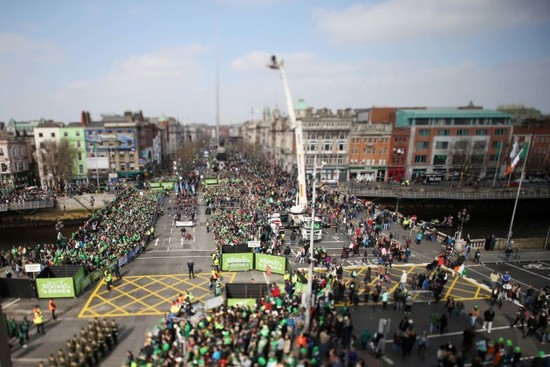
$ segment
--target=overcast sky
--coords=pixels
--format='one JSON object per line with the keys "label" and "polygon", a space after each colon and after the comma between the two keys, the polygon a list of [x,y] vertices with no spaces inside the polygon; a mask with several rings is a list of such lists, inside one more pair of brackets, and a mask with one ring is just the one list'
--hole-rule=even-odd
{"label": "overcast sky", "polygon": [[266,67],[270,54],[282,56],[294,101],[302,97],[313,108],[364,108],[374,106],[459,106],[471,101],[486,108],[496,108],[498,104],[519,103],[541,109],[545,113],[550,113],[550,0],[371,0],[367,1],[327,0],[136,0],[74,1],[48,0],[1,0],[0,5],[0,121],[46,118],[66,122],[80,120],[80,110],[89,110],[94,119],[103,114],[142,110],[146,116],[174,116],[184,122],[214,123],[216,114],[216,59],[219,54],[221,124],[239,123],[258,116],[265,106],[286,108],[283,87],[277,72]]}

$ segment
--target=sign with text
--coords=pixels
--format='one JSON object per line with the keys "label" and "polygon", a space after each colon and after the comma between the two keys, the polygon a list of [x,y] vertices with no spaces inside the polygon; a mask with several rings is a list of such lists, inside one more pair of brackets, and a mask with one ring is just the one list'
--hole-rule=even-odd
{"label": "sign with text", "polygon": [[39,298],[64,298],[75,297],[74,287],[72,278],[37,278],[36,281],[37,289]]}
{"label": "sign with text", "polygon": [[228,307],[235,306],[241,306],[245,307],[247,306],[251,307],[255,307],[257,302],[256,299],[250,299],[236,298],[234,299],[228,299],[227,302]]}
{"label": "sign with text", "polygon": [[272,273],[279,274],[284,274],[286,270],[286,266],[287,260],[284,256],[276,256],[261,254],[255,254],[255,270],[262,271],[267,271],[268,267],[270,268]]}
{"label": "sign with text", "polygon": [[25,272],[30,273],[38,273],[42,271],[42,265],[38,263],[36,264],[25,264]]}
{"label": "sign with text", "polygon": [[261,242],[259,241],[248,241],[248,247],[251,248],[256,248],[261,246]]}
{"label": "sign with text", "polygon": [[221,259],[222,271],[244,271],[251,270],[253,265],[253,259],[254,261],[253,253],[222,253]]}

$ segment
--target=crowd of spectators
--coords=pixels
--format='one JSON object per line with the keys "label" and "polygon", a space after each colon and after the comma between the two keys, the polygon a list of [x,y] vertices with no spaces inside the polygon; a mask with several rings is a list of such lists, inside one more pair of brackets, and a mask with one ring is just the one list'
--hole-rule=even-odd
{"label": "crowd of spectators", "polygon": [[74,264],[83,265],[87,272],[102,268],[117,259],[144,242],[153,231],[151,223],[153,216],[158,210],[160,193],[140,191],[133,187],[127,187],[118,194],[114,200],[102,209],[97,211],[76,231],[68,239],[58,235],[57,242],[27,246],[23,245],[0,251],[0,264],[10,266],[14,274],[18,277],[23,273],[24,265],[28,263],[39,263],[45,266],[56,266]]}
{"label": "crowd of spectators", "polygon": [[33,201],[52,200],[57,197],[58,193],[54,191],[44,190],[37,187],[29,187],[8,191],[0,192],[0,204],[18,204]]}
{"label": "crowd of spectators", "polygon": [[131,367],[142,365],[176,366],[274,366],[281,363],[287,366],[319,366],[326,362],[330,362],[332,366],[364,366],[357,351],[358,345],[353,333],[352,312],[346,307],[336,310],[331,290],[333,280],[332,275],[318,280],[314,289],[317,299],[312,309],[310,327],[306,328],[305,310],[301,305],[301,293],[293,290],[303,277],[296,274],[285,279],[285,292],[275,283],[270,284],[269,296],[264,298],[254,306],[238,305],[218,308],[196,316],[192,304],[192,295],[188,293],[183,294],[173,303],[168,315],[146,335],[146,341],[136,357],[129,351],[126,365]]}

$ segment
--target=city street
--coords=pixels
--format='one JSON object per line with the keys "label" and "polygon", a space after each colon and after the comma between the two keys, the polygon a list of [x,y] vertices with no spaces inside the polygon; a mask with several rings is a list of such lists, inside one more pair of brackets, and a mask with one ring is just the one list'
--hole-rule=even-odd
{"label": "city street", "polygon": [[[28,349],[15,346],[11,353],[15,366],[34,366],[51,352],[63,347],[67,338],[76,333],[94,317],[116,318],[120,326],[120,343],[100,365],[105,366],[120,366],[128,349],[137,354],[146,334],[158,323],[168,310],[170,302],[183,290],[190,290],[197,300],[204,301],[212,297],[208,284],[213,238],[206,230],[205,204],[201,201],[195,227],[190,228],[192,239],[182,241],[179,231],[174,225],[173,218],[166,214],[160,217],[155,228],[155,238],[141,256],[122,268],[122,280],[115,281],[113,290],[108,292],[102,280],[77,299],[58,299],[58,321],[46,320],[47,337],[35,337],[33,329]],[[459,348],[462,341],[462,333],[468,319],[467,313],[472,306],[478,305],[482,313],[488,306],[489,290],[487,286],[490,270],[509,271],[514,280],[522,284],[522,290],[529,284],[539,288],[549,283],[550,261],[504,263],[500,261],[475,266],[467,260],[468,278],[450,276],[443,294],[443,300],[440,304],[428,303],[430,299],[428,292],[413,292],[415,300],[411,314],[418,335],[429,328],[429,317],[432,313],[443,314],[445,298],[451,296],[465,304],[465,308],[461,315],[450,316],[447,330],[430,335],[430,343],[424,363],[416,354],[406,359],[410,365],[436,365],[436,349],[442,344],[450,341]],[[400,353],[394,350],[391,343],[393,335],[403,316],[395,311],[391,300],[387,310],[382,310],[381,305],[374,310],[371,304],[366,305],[362,302],[356,307],[352,307],[354,332],[358,339],[366,327],[372,332],[377,331],[380,319],[390,319],[390,324],[386,338],[386,355],[379,362],[383,365],[394,365],[402,363]],[[478,338],[485,337],[510,339],[516,345],[520,345],[525,356],[533,356],[543,347],[534,336],[523,340],[521,330],[509,327],[518,306],[507,301],[497,313],[491,334],[480,330],[482,318],[476,323]],[[391,281],[381,284],[393,292],[397,286],[400,275],[404,269],[410,279],[415,273],[426,272],[425,265],[433,259],[440,249],[440,244],[423,240],[421,245],[414,245],[410,264],[395,263],[390,273]],[[344,259],[344,279],[349,282],[351,273],[355,269],[360,284],[359,295],[363,292],[362,283],[367,266],[376,267],[374,257],[369,253],[366,263],[360,256]],[[326,247],[331,255],[338,259],[343,245],[349,243],[347,235],[328,227],[323,240],[314,245]],[[251,271],[221,274],[225,283],[268,281],[264,273]],[[30,312],[37,300],[8,300],[3,303],[4,313],[19,316]],[[188,259],[194,259],[196,278],[189,280],[186,263]],[[297,264],[294,257],[296,246],[290,259],[292,268],[305,268],[307,264]],[[282,276],[273,275],[271,280],[282,284]],[[39,300],[41,307],[46,309],[46,300]],[[171,201],[166,200],[164,205],[166,213]],[[548,252],[535,255],[543,260]],[[377,283],[373,273],[372,286]],[[395,223],[390,230],[398,231]]]}

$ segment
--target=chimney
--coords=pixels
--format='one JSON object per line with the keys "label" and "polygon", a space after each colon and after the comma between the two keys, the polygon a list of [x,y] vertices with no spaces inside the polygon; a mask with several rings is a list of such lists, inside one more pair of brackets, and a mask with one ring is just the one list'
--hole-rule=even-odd
{"label": "chimney", "polygon": [[82,111],[81,114],[81,125],[82,127],[86,127],[87,123],[87,113],[86,111]]}

